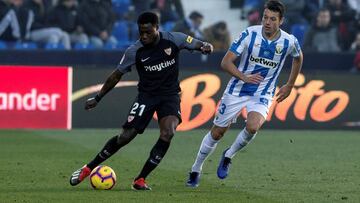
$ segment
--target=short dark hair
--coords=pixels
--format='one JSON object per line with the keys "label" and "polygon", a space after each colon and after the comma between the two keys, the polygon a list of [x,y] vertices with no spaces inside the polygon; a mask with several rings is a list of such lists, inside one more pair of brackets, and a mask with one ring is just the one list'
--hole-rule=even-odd
{"label": "short dark hair", "polygon": [[138,25],[142,24],[146,24],[151,23],[153,25],[159,25],[159,19],[157,15],[155,13],[147,11],[148,12],[143,12],[143,13],[139,15],[137,22]]}
{"label": "short dark hair", "polygon": [[268,9],[274,12],[278,12],[281,19],[282,18],[283,18],[285,11],[285,7],[280,1],[276,0],[270,0],[267,2],[266,3],[264,7],[266,9]]}
{"label": "short dark hair", "polygon": [[203,18],[203,15],[197,11],[194,11],[190,13],[189,18],[193,20],[200,18]]}

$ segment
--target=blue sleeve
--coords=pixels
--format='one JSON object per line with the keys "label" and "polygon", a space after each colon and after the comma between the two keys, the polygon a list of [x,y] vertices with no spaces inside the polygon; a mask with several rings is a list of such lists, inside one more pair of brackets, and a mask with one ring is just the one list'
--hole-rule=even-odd
{"label": "blue sleeve", "polygon": [[229,49],[231,51],[237,55],[239,56],[241,55],[243,50],[244,50],[245,44],[245,39],[249,36],[249,32],[250,31],[246,30],[241,33],[241,34],[238,38],[234,40]]}
{"label": "blue sleeve", "polygon": [[301,52],[301,48],[299,43],[296,37],[294,36],[293,35],[294,40],[294,44],[291,51],[291,56],[297,58],[295,57],[299,57]]}

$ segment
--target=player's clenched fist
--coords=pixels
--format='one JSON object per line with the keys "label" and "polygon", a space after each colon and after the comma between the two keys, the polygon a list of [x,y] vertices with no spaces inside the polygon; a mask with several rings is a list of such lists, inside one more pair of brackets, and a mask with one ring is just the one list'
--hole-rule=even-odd
{"label": "player's clenched fist", "polygon": [[202,47],[200,48],[202,53],[205,54],[209,54],[213,52],[213,47],[210,43],[204,42]]}

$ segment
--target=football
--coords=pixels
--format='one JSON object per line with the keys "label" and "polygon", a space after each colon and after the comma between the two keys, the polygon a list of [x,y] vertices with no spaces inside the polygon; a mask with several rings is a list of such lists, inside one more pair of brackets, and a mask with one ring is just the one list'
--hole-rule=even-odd
{"label": "football", "polygon": [[94,168],[90,175],[90,181],[91,185],[94,189],[103,190],[109,190],[113,188],[116,182],[116,175],[113,169],[108,166],[101,165],[95,168]]}

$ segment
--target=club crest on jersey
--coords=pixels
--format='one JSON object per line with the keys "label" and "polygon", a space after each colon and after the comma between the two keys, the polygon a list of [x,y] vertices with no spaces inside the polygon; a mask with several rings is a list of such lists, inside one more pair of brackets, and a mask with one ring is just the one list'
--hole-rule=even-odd
{"label": "club crest on jersey", "polygon": [[136,116],[129,115],[127,120],[130,124],[131,120],[132,122],[133,120],[135,117]]}
{"label": "club crest on jersey", "polygon": [[172,50],[170,46],[169,48],[165,49],[164,50],[165,53],[170,56],[172,52]]}
{"label": "club crest on jersey", "polygon": [[277,45],[275,49],[275,53],[279,55],[282,54],[283,50],[283,46],[281,45]]}

